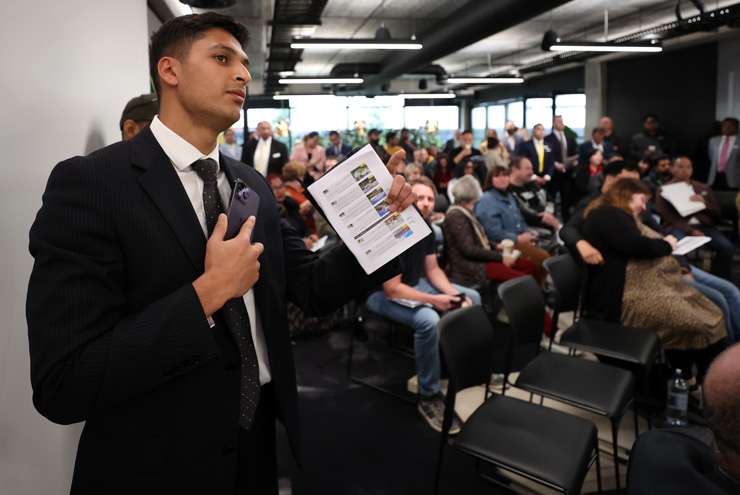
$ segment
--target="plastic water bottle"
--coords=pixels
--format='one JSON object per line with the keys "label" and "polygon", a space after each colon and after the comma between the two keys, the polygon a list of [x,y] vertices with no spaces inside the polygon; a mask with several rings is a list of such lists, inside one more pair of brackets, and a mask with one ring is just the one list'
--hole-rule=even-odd
{"label": "plastic water bottle", "polygon": [[666,422],[672,426],[686,426],[688,423],[687,417],[688,397],[689,392],[687,383],[682,377],[682,373],[680,369],[676,369],[672,378],[668,381],[667,388]]}

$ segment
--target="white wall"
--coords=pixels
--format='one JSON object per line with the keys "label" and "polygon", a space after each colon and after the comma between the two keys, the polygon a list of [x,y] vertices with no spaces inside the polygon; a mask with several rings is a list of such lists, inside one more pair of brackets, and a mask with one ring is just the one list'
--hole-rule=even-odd
{"label": "white wall", "polygon": [[52,167],[64,158],[85,153],[120,139],[118,121],[125,102],[132,97],[148,91],[147,49],[148,41],[146,0],[1,0],[0,5],[0,146],[1,153],[0,210],[2,214],[0,252],[3,256],[0,266],[0,314],[3,322],[0,334],[0,491],[5,495],[33,495],[68,493],[80,425],[65,427],[54,425],[38,414],[32,407],[25,311],[25,296],[32,260],[27,250],[29,228],[40,205],[41,195]]}
{"label": "white wall", "polygon": [[718,44],[717,102],[716,117],[719,120],[729,117],[733,117],[740,118],[740,36],[733,36],[733,37],[721,40]]}

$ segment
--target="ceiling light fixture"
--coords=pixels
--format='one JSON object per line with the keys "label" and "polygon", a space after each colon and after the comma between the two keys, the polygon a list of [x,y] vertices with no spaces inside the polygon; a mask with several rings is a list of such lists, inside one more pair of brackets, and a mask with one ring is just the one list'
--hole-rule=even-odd
{"label": "ceiling light fixture", "polygon": [[447,77],[447,83],[452,84],[519,84],[524,82],[524,78],[519,77]]}
{"label": "ceiling light fixture", "polygon": [[405,99],[452,99],[456,97],[455,93],[407,93],[404,94],[397,95]]}
{"label": "ceiling light fixture", "polygon": [[336,96],[332,94],[277,94],[273,96],[273,100],[286,100],[307,98],[312,99],[317,98],[315,99],[322,98],[335,98]]}
{"label": "ceiling light fixture", "polygon": [[626,43],[592,42],[568,41],[563,41],[554,31],[550,30],[544,34],[541,47],[545,51],[553,51],[562,52],[567,51],[590,52],[638,52],[653,53],[662,52],[663,48],[659,41],[654,39],[646,42]]}
{"label": "ceiling light fixture", "polygon": [[384,39],[378,40],[370,38],[364,39],[353,39],[313,38],[311,39],[294,39],[290,45],[291,49],[308,49],[317,48],[337,50],[339,49],[350,50],[420,50],[423,45],[417,41],[413,40],[402,40]]}
{"label": "ceiling light fixture", "polygon": [[279,84],[289,85],[294,84],[362,84],[365,80],[359,77],[353,78],[325,78],[317,77],[315,78],[283,78],[279,79]]}

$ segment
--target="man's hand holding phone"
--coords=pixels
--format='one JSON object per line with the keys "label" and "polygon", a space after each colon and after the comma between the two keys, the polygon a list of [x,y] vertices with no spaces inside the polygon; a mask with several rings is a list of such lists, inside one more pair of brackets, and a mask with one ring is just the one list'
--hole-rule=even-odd
{"label": "man's hand holding phone", "polygon": [[192,283],[200,301],[206,316],[210,316],[220,309],[228,300],[242,296],[252,288],[259,278],[260,263],[258,259],[265,247],[260,243],[251,243],[252,232],[256,221],[254,216],[250,216],[233,239],[229,240],[224,240],[227,227],[227,216],[221,213],[206,246],[205,265],[205,272]]}

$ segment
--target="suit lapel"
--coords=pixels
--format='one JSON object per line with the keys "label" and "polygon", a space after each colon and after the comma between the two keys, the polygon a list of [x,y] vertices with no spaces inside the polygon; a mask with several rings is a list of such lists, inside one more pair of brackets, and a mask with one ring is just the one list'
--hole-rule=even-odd
{"label": "suit lapel", "polygon": [[138,179],[141,185],[155,204],[173,231],[179,243],[185,251],[197,273],[201,273],[204,269],[204,260],[206,240],[196,214],[174,167],[154,137],[149,128],[143,131],[133,140],[132,159],[132,164],[145,171]]}

